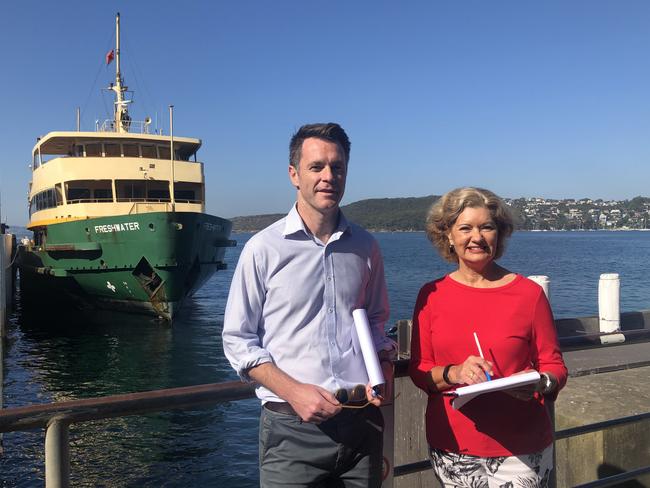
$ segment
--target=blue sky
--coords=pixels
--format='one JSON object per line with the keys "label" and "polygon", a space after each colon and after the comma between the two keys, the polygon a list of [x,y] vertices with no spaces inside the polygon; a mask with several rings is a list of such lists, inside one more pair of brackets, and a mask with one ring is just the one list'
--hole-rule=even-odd
{"label": "blue sky", "polygon": [[287,145],[291,134],[304,122],[339,121],[351,137],[352,150],[345,204],[362,199],[439,194],[457,186],[482,185],[505,197],[526,196],[623,199],[650,193],[650,2],[619,0],[561,1],[344,1],[314,2],[293,0],[259,1],[76,1],[42,2],[27,0],[3,4],[0,26],[2,104],[0,178],[3,221],[16,225],[26,224],[30,153],[37,136],[53,130],[74,130],[76,106],[82,108],[82,129],[91,130],[96,119],[105,119],[112,99],[100,90],[114,78],[114,65],[104,67],[104,55],[112,47],[115,12],[122,12],[122,67],[127,85],[136,92],[132,115],[138,121],[149,115],[167,130],[169,104],[175,104],[174,134],[203,139],[199,157],[205,164],[208,212],[225,217],[287,211],[296,195],[287,178]]}

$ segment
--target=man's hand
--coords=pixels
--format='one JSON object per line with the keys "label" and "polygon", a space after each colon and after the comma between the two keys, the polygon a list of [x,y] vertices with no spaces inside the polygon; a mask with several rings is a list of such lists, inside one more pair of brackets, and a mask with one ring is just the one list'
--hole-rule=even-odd
{"label": "man's hand", "polygon": [[393,390],[392,392],[394,377],[394,367],[392,362],[384,360],[381,360],[381,366],[386,383],[378,387],[379,391],[376,396],[373,396],[373,390],[369,383],[366,386],[366,393],[368,402],[378,407],[392,403]]}
{"label": "man's hand", "polygon": [[341,411],[340,404],[332,394],[317,385],[303,383],[299,382],[271,363],[267,362],[254,367],[249,370],[249,376],[254,380],[274,392],[277,396],[286,401],[291,405],[304,422],[319,423],[332,417]]}
{"label": "man's hand", "polygon": [[328,391],[316,385],[310,384],[297,384],[292,390],[290,394],[286,396],[286,399],[291,405],[303,421],[318,424],[338,414],[342,409],[340,402]]}

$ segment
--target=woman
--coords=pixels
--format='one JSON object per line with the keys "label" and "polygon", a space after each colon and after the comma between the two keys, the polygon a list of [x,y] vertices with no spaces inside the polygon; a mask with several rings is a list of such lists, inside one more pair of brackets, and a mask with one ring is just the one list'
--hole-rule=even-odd
{"label": "woman", "polygon": [[[544,292],[537,284],[500,266],[496,261],[504,253],[505,243],[513,229],[513,221],[506,204],[492,192],[478,188],[459,188],[438,199],[429,212],[426,227],[427,235],[444,259],[459,264],[455,271],[422,287],[414,311],[410,374],[415,384],[429,394],[426,416],[427,438],[436,475],[444,487],[546,487],[553,465],[553,429],[544,401],[553,400],[566,381],[567,373],[558,344],[552,313]],[[494,378],[503,377],[535,369],[541,374],[539,383],[505,392],[493,392],[476,397],[458,410],[452,409],[450,397],[441,394],[460,385],[473,385]]]}

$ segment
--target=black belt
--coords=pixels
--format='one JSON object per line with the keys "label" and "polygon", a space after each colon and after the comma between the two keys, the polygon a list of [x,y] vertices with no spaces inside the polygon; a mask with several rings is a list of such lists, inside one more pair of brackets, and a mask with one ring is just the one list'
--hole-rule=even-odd
{"label": "black belt", "polygon": [[[264,408],[274,412],[288,415],[299,416],[288,402],[277,402],[269,401],[264,404]],[[344,412],[353,413],[360,413],[367,408],[361,408],[359,409],[350,410],[346,409],[343,409]],[[359,404],[356,402],[350,402],[349,405],[354,405]],[[372,405],[368,405],[367,409],[374,406]],[[366,405],[365,401],[362,405]]]}
{"label": "black belt", "polygon": [[293,408],[288,402],[275,402],[269,401],[264,404],[264,408],[274,412],[279,413],[296,416],[298,415]]}

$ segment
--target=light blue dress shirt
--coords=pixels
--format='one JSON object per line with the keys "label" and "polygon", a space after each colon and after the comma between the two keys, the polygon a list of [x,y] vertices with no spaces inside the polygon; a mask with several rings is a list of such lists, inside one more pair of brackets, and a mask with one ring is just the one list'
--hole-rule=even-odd
{"label": "light blue dress shirt", "polygon": [[[233,276],[224,318],[223,345],[226,357],[244,381],[251,381],[247,370],[262,363],[271,362],[298,381],[318,385],[332,392],[368,382],[361,352],[354,337],[352,310],[359,308],[366,309],[377,350],[395,350],[395,343],[385,336],[384,328],[389,312],[382,257],[377,242],[367,231],[347,221],[340,211],[337,229],[325,245],[308,232],[294,205],[287,216],[251,237],[243,249]],[[284,401],[260,385],[255,391],[262,401]]]}

